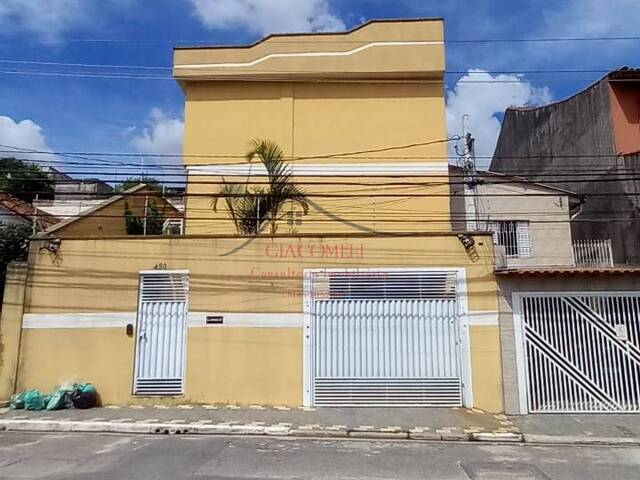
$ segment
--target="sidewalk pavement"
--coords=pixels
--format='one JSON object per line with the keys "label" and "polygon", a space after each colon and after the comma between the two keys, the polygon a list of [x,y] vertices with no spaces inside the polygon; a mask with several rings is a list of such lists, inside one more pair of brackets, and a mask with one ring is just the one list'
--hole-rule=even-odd
{"label": "sidewalk pavement", "polygon": [[509,416],[487,413],[476,409],[456,408],[300,408],[254,406],[249,407],[205,405],[186,405],[172,406],[156,405],[152,406],[110,406],[88,410],[32,411],[0,409],[0,430],[17,431],[70,432],[68,431],[157,434],[255,435],[403,440],[517,442],[557,444],[601,444],[640,445],[640,415],[543,415]]}

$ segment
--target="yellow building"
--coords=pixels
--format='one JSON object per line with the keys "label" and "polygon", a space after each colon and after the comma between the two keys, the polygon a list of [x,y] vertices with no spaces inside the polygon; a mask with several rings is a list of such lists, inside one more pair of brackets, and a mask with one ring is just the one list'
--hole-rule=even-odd
{"label": "yellow building", "polygon": [[[28,269],[12,269],[3,311],[1,394],[32,387],[47,389],[60,382],[83,379],[95,383],[104,403],[156,402],[159,396],[167,401],[279,405],[467,405],[493,411],[503,410],[496,286],[491,235],[451,232],[444,99],[444,41],[442,20],[376,21],[344,34],[275,35],[248,47],[179,48],[175,52],[174,73],[185,93],[185,164],[188,174],[185,236],[152,238],[56,233],[55,237],[33,241]],[[275,232],[239,235],[220,195],[224,182],[266,188],[269,177],[260,162],[245,157],[253,139],[270,139],[281,147],[293,182],[304,190],[309,206],[308,214],[286,204]]]}

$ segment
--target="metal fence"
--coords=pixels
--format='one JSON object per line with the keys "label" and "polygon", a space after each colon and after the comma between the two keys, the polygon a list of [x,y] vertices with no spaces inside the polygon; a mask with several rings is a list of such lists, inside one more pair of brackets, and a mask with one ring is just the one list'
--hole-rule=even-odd
{"label": "metal fence", "polygon": [[573,243],[573,249],[575,264],[579,267],[612,267],[614,264],[613,260],[611,239],[592,239],[590,240],[578,240]]}

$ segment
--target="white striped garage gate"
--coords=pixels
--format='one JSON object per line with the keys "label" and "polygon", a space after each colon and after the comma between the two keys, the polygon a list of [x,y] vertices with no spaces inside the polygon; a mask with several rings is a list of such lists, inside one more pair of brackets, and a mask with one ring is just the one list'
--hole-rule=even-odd
{"label": "white striped garage gate", "polygon": [[514,294],[514,320],[521,412],[640,412],[640,293],[597,293],[538,294]]}
{"label": "white striped garage gate", "polygon": [[305,322],[305,403],[320,406],[457,406],[463,403],[462,339],[459,318],[458,271],[420,271],[416,270],[378,271],[306,271]]}

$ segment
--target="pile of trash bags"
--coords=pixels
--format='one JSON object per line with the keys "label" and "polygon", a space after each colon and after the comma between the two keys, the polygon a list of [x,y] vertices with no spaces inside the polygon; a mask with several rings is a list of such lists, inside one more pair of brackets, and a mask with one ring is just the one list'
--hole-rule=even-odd
{"label": "pile of trash bags", "polygon": [[58,410],[71,408],[86,409],[95,407],[97,403],[97,392],[94,386],[90,383],[74,384],[67,386],[59,386],[55,388],[51,395],[44,394],[37,389],[28,390],[15,395],[11,398],[10,408],[14,410],[24,409],[27,410]]}

